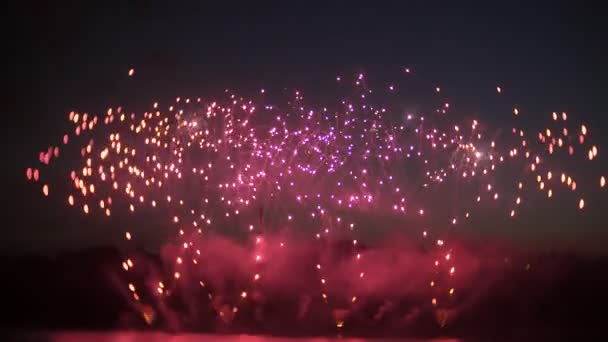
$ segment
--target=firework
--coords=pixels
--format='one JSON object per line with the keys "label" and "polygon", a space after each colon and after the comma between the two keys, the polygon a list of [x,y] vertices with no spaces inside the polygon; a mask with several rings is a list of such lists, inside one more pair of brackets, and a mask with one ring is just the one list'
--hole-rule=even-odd
{"label": "firework", "polygon": [[[289,249],[288,243],[265,238],[270,231],[293,230],[304,232],[321,244],[347,239],[354,266],[347,271],[357,275],[357,282],[348,284],[340,293],[328,291],[333,262],[322,257],[315,263],[318,276],[318,297],[334,309],[350,311],[357,302],[368,276],[356,266],[366,258],[357,238],[359,227],[374,229],[369,217],[388,217],[427,243],[434,262],[419,267],[432,269],[433,278],[429,280],[429,306],[446,307],[456,292],[451,281],[456,273],[454,252],[447,243],[450,234],[489,202],[505,217],[515,219],[526,198],[539,191],[549,201],[560,188],[572,194],[573,208],[586,209],[584,194],[592,188],[561,165],[591,162],[600,154],[597,146],[590,144],[590,128],[582,123],[572,123],[567,114],[554,112],[547,116],[549,124],[536,130],[520,128],[517,120],[526,115],[525,108],[512,106],[503,113],[513,118],[513,128],[501,135],[481,118],[459,118],[445,97],[446,90],[438,86],[427,87],[434,103],[418,111],[404,111],[399,82],[371,90],[364,74],[358,74],[349,86],[345,77],[336,77],[337,87],[347,88],[350,95],[336,98],[329,108],[306,103],[301,92],[273,94],[265,88],[249,100],[227,89],[223,97],[212,99],[176,98],[173,104],[154,103],[143,113],[131,113],[122,108],[109,108],[104,115],[69,112],[70,132],[61,135],[60,143],[39,152],[39,166],[25,169],[28,181],[41,184],[43,195],[65,203],[92,217],[112,217],[119,213],[137,214],[154,210],[175,233],[178,250],[168,277],[158,276],[151,284],[126,284],[134,302],[142,302],[141,289],[147,285],[159,303],[182,282],[189,281],[207,289],[205,281],[195,269],[204,269],[209,261],[199,258],[206,232],[238,231],[252,244],[250,259],[242,262],[251,266],[246,288],[238,289],[230,305],[216,308],[221,317],[234,317],[241,303],[250,299],[253,288],[265,286],[264,264],[272,262],[265,257],[271,248]],[[66,169],[61,178],[46,175],[47,170],[61,167],[60,158],[81,163],[73,169]],[[134,272],[138,265],[128,256],[121,265],[126,273]],[[138,239],[131,229],[123,232],[128,243]],[[65,189],[50,182],[69,184],[68,193],[56,193],[54,189]],[[492,96],[503,96],[509,90],[497,85]],[[345,312],[336,316],[336,327],[344,326]],[[403,74],[406,83],[412,72],[408,67]],[[457,201],[449,196],[458,187]],[[605,176],[600,177],[600,188],[605,188]],[[148,313],[149,307],[142,304],[138,308]],[[134,68],[127,74],[134,77]]]}

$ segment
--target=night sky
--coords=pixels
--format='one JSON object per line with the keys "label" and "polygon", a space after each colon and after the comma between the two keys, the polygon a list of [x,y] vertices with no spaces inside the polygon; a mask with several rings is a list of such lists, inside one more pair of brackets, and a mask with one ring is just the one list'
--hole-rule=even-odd
{"label": "night sky", "polygon": [[[5,215],[0,250],[14,252],[58,250],[93,244],[111,244],[123,239],[124,227],[109,227],[77,219],[75,213],[63,207],[63,211],[42,200],[39,190],[26,185],[23,170],[36,161],[38,151],[59,138],[66,127],[64,118],[71,109],[102,113],[107,107],[122,104],[142,106],[158,100],[218,93],[226,87],[248,90],[264,87],[297,87],[314,96],[338,74],[353,75],[362,71],[380,78],[396,77],[404,66],[410,66],[431,83],[436,82],[466,104],[484,104],[487,100],[475,94],[499,84],[509,91],[509,96],[526,106],[532,121],[535,115],[549,116],[552,111],[565,111],[586,121],[593,130],[600,150],[600,162],[593,167],[608,169],[602,149],[608,147],[608,121],[605,116],[608,73],[606,43],[608,26],[600,8],[567,1],[553,1],[542,5],[529,2],[474,3],[425,1],[363,2],[338,1],[322,5],[309,2],[217,2],[143,1],[101,1],[92,6],[81,2],[25,2],[13,10],[5,9],[12,21],[8,51],[14,59],[3,66],[9,77],[9,107],[4,112],[2,185]],[[589,199],[590,212],[582,216],[574,210],[563,217],[552,212],[519,221],[507,229],[489,222],[483,227],[469,228],[465,235],[512,239],[528,244],[550,245],[548,241],[559,241],[585,249],[606,241],[606,196]],[[137,78],[129,79],[126,72],[131,67],[136,68]]]}

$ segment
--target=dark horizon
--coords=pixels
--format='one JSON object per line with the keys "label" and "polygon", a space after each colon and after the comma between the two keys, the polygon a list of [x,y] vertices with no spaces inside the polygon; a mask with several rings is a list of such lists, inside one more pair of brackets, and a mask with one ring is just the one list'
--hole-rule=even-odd
{"label": "dark horizon", "polygon": [[[2,269],[11,274],[11,281],[3,282],[1,289],[12,296],[5,309],[12,314],[0,324],[8,329],[17,341],[33,334],[33,341],[82,332],[101,334],[107,340],[117,339],[125,330],[131,334],[166,333],[162,338],[182,338],[191,334],[207,334],[219,338],[235,335],[298,337],[419,338],[426,339],[451,337],[460,339],[519,340],[558,340],[602,335],[602,315],[596,311],[608,304],[608,297],[602,287],[606,280],[605,269],[608,258],[596,259],[574,258],[566,254],[559,254],[504,260],[486,255],[480,258],[481,262],[467,278],[467,287],[457,287],[458,298],[447,307],[447,324],[441,328],[441,319],[431,311],[427,293],[411,289],[411,284],[421,275],[413,268],[398,276],[404,283],[371,295],[360,294],[355,308],[341,329],[337,329],[332,315],[341,307],[337,304],[326,305],[314,290],[299,292],[297,282],[250,291],[251,300],[237,301],[231,289],[239,275],[226,273],[205,279],[206,287],[179,287],[171,298],[170,307],[149,306],[148,310],[156,316],[151,322],[146,322],[143,308],[131,307],[125,287],[127,276],[116,267],[124,256],[118,251],[107,247],[63,253],[53,258],[8,258],[0,262]],[[133,260],[141,265],[144,261],[152,269],[160,269],[163,262],[158,255],[141,253]],[[241,309],[234,319],[224,319],[216,314],[234,302]],[[193,303],[198,303],[196,318],[189,315]],[[142,282],[147,275],[139,274],[128,281]],[[299,274],[298,281],[315,282],[307,275]],[[209,290],[217,300],[211,301],[206,297]],[[23,311],[24,307],[37,308],[31,311]],[[312,301],[305,306],[307,295]]]}

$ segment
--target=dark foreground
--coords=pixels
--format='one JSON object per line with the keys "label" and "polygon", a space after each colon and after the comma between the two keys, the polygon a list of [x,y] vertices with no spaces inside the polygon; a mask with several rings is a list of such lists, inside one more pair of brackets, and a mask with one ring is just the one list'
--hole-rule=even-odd
{"label": "dark foreground", "polygon": [[[452,336],[467,340],[475,339],[494,340],[558,340],[602,335],[608,303],[607,285],[608,281],[608,260],[575,257],[570,255],[547,255],[534,257],[531,269],[517,261],[510,261],[508,266],[482,268],[469,278],[470,288],[461,290],[462,298],[449,309],[448,318],[442,328],[436,311],[428,305],[428,297],[386,298],[362,298],[359,306],[348,315],[341,330],[336,327],[335,312],[319,301],[312,300],[304,314],[298,312],[302,299],[279,293],[266,296],[263,302],[241,306],[241,311],[231,320],[219,319],[218,308],[198,297],[178,300],[172,303],[169,317],[158,317],[152,322],[146,322],[130,305],[124,293],[125,280],[120,278],[121,254],[113,249],[94,249],[59,255],[53,258],[4,258],[1,265],[4,273],[1,289],[4,317],[0,326],[18,340],[28,336],[36,340],[75,341],[180,341],[208,340],[210,333],[216,341],[255,341],[268,340],[268,336],[307,337],[311,336],[377,338],[419,338],[424,340]],[[190,307],[197,307],[196,319],[183,318]],[[24,332],[51,331],[51,333],[31,335]],[[319,342],[325,338],[310,339]]]}
{"label": "dark foreground", "polygon": [[[175,335],[159,332],[109,332],[105,333],[93,332],[57,332],[53,333],[42,333],[29,335],[29,339],[43,339],[56,342],[79,342],[83,341],[98,342],[162,342],[166,341],[179,342],[217,341],[220,342],[241,342],[284,341],[317,342],[338,340],[338,338],[315,337],[307,338],[293,338],[247,335],[235,335],[183,334]],[[416,341],[441,342],[458,342],[463,340],[450,338],[439,338],[430,340],[408,339],[376,339],[370,338],[366,339],[356,338],[339,338],[340,341],[348,342],[381,341],[389,342],[394,341],[412,342]]]}

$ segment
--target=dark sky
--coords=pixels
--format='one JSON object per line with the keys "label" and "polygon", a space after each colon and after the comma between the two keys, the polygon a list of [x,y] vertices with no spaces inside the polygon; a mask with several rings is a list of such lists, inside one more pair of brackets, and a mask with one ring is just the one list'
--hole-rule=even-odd
{"label": "dark sky", "polygon": [[[570,1],[532,2],[392,1],[339,1],[323,4],[301,1],[264,2],[200,1],[142,1],[56,2],[21,2],[16,8],[4,10],[10,18],[5,43],[11,62],[4,65],[11,94],[3,131],[5,164],[2,173],[7,223],[3,230],[0,249],[17,251],[65,248],[86,242],[110,243],[122,237],[122,228],[112,232],[57,227],[62,220],[73,220],[68,213],[41,213],[38,193],[24,185],[23,170],[36,159],[37,151],[56,139],[62,128],[57,124],[71,108],[97,112],[128,99],[137,103],[149,103],[155,98],[202,94],[220,91],[226,86],[252,88],[269,85],[311,88],[338,73],[349,74],[364,71],[383,77],[394,77],[404,65],[411,66],[427,78],[466,94],[500,83],[531,109],[544,114],[563,110],[586,119],[594,130],[608,133],[604,102],[607,93],[608,55],[605,46],[608,25],[599,6]],[[572,241],[606,240],[605,215],[596,214],[583,221],[565,221],[558,225],[550,224],[532,229],[523,222],[522,229],[500,234],[533,242],[554,235]],[[129,66],[136,66],[138,83],[125,82]],[[605,133],[597,145],[608,146]],[[489,235],[498,234],[498,229],[488,229]]]}

